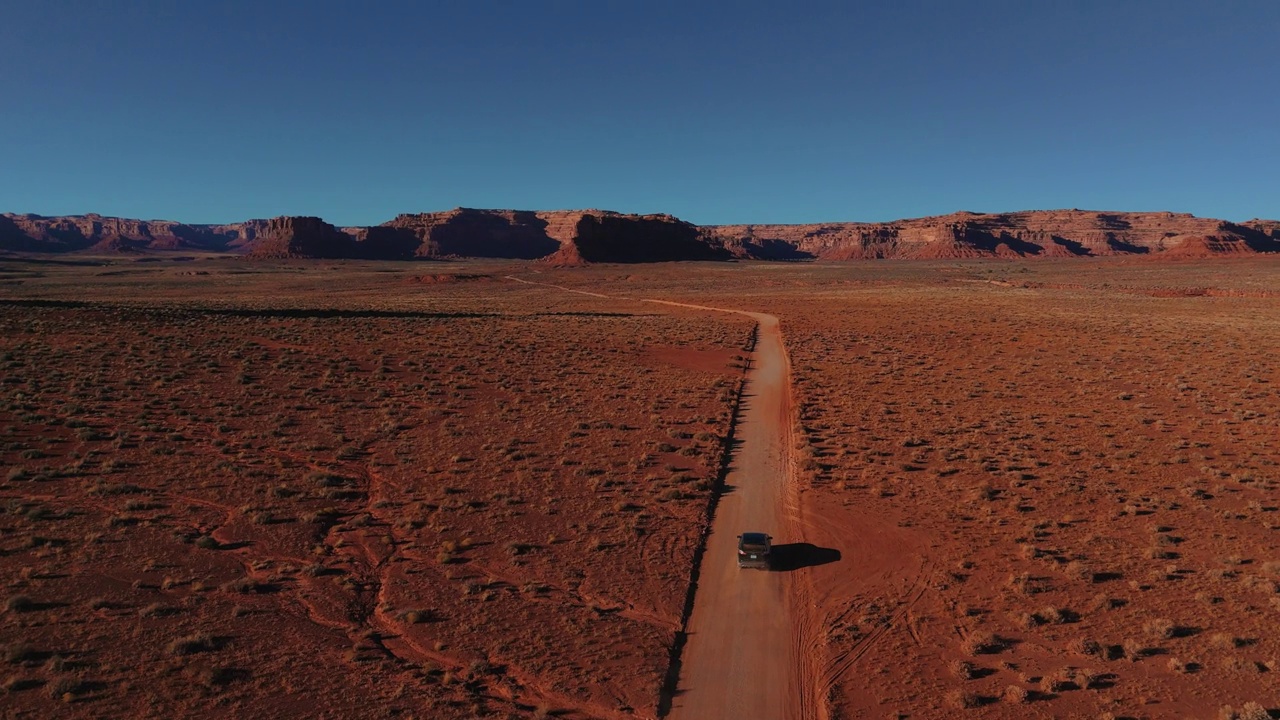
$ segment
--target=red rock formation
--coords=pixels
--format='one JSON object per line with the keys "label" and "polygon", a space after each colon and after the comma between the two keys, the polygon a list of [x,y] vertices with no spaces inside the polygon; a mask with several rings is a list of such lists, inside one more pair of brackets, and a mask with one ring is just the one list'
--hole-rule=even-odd
{"label": "red rock formation", "polygon": [[1114,213],[1071,210],[989,214],[963,213],[883,223],[837,223],[818,225],[769,225],[723,226],[705,228],[738,256],[757,257],[755,247],[789,247],[795,256],[838,260],[872,258],[919,258],[1106,255],[1156,253],[1176,248],[1189,238],[1211,236],[1220,239],[1209,245],[1209,252],[1277,251],[1280,236],[1272,235],[1266,220],[1243,225],[1173,213]]}
{"label": "red rock formation", "polygon": [[1199,258],[1226,255],[1237,255],[1252,254],[1258,252],[1242,237],[1228,233],[1221,233],[1210,235],[1202,235],[1196,234],[1175,236],[1169,239],[1168,248],[1161,255],[1168,258]]}
{"label": "red rock formation", "polygon": [[403,214],[377,228],[370,228],[370,238],[379,242],[404,244],[410,237],[418,242],[411,255],[419,257],[478,257],[536,259],[556,251],[560,245],[545,233],[546,224],[533,211],[483,210],[457,208],[451,211],[416,214]]}
{"label": "red rock formation", "polygon": [[1280,221],[1255,219],[1243,223],[1244,226],[1274,240],[1280,241]]}
{"label": "red rock formation", "polygon": [[233,250],[254,239],[268,221],[254,220],[229,225],[190,225],[171,221],[155,220],[149,221],[89,215],[48,217],[30,214],[2,214],[0,218],[0,249],[31,252],[63,252],[85,250],[102,252],[153,250],[181,250],[220,251]]}
{"label": "red rock formation", "polygon": [[304,216],[284,216],[270,219],[261,235],[247,245],[249,257],[262,259],[271,258],[344,258],[357,257],[359,253],[355,238],[316,217]]}
{"label": "red rock formation", "polygon": [[1069,210],[982,214],[966,212],[883,223],[837,223],[798,225],[745,225],[697,227],[667,215],[629,215],[597,210],[532,212],[459,208],[442,212],[401,215],[381,226],[338,229],[316,218],[279,218],[221,225],[188,225],[167,221],[142,221],[92,215],[56,217],[0,214],[0,250],[27,252],[185,250],[247,253],[254,257],[359,257],[385,259],[468,257],[543,259],[558,264],[721,259],[731,257],[776,260],[851,260],[888,258],[1055,257],[1143,254],[1187,257],[1280,251],[1280,221],[1254,220],[1241,224],[1172,213],[1122,213]]}
{"label": "red rock formation", "polygon": [[560,250],[546,259],[557,264],[576,264],[584,262],[616,262],[625,263],[727,259],[730,255],[721,244],[708,238],[698,227],[665,214],[639,216],[592,210],[538,214],[547,224],[548,234],[560,241]]}
{"label": "red rock formation", "polygon": [[630,215],[598,210],[536,212],[458,208],[447,212],[402,215],[378,228],[371,228],[364,242],[370,242],[391,231],[400,233],[400,242],[411,235],[419,244],[412,254],[418,257],[495,257],[525,259],[544,258],[556,264],[579,264],[585,262],[645,262],[675,260],[723,259],[729,255],[717,243],[709,242],[697,227],[667,215]]}
{"label": "red rock formation", "polygon": [[96,248],[102,250],[127,250],[178,245],[187,228],[179,223],[167,221],[146,221],[105,217],[94,214],[79,216],[45,217],[30,214],[5,214],[0,221],[0,243],[7,249],[42,252],[62,252]]}

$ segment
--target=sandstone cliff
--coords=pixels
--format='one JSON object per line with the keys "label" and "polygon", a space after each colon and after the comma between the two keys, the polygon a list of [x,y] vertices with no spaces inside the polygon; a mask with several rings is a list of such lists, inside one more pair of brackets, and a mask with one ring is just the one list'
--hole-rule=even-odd
{"label": "sandstone cliff", "polygon": [[263,259],[270,258],[350,258],[360,256],[360,251],[354,238],[317,217],[301,216],[283,216],[268,220],[265,227],[257,237],[246,245],[248,257]]}
{"label": "sandstone cliff", "polygon": [[415,243],[409,255],[418,257],[472,257],[534,259],[543,257],[559,250],[559,243],[547,235],[545,222],[535,212],[506,210],[483,210],[458,208],[449,211],[415,214],[403,214],[369,232],[370,239],[407,250],[411,241]]}
{"label": "sandstone cliff", "polygon": [[170,221],[150,221],[105,217],[94,214],[79,216],[46,217],[28,214],[0,214],[0,247],[11,250],[33,252],[64,252],[90,249],[113,250],[172,249],[187,246],[201,247],[205,240],[214,240],[190,226]]}
{"label": "sandstone cliff", "polygon": [[590,210],[537,213],[547,226],[549,236],[559,241],[559,249],[546,259],[557,264],[577,264],[585,262],[611,262],[630,263],[693,260],[726,260],[731,256],[719,242],[707,236],[698,227],[668,215],[626,215],[605,211]]}
{"label": "sandstone cliff", "polygon": [[734,225],[698,227],[668,215],[631,215],[599,210],[551,211],[483,210],[459,208],[450,211],[401,215],[379,226],[338,229],[315,217],[284,217],[220,225],[190,225],[169,221],[144,221],[91,215],[55,217],[0,214],[0,250],[24,252],[200,250],[243,254],[253,258],[288,257],[395,259],[467,257],[541,259],[558,264],[726,259],[731,257],[772,260],[940,259],[982,257],[1059,257],[1139,254],[1172,258],[1280,252],[1280,221],[1252,220],[1242,224],[1167,212],[1128,213],[1069,210],[981,214],[967,212],[882,223],[838,223],[791,225]]}
{"label": "sandstone cliff", "polygon": [[730,256],[717,242],[709,241],[696,226],[667,215],[631,215],[599,210],[547,211],[542,212],[457,208],[444,212],[402,215],[381,226],[369,228],[363,242],[391,245],[397,254],[403,254],[410,244],[416,242],[411,255],[418,257],[472,257],[534,259],[544,258],[556,264],[576,264],[586,262],[618,262],[622,263],[691,260],[725,259]]}
{"label": "sandstone cliff", "polygon": [[48,217],[30,214],[7,214],[0,214],[0,249],[24,252],[122,251],[164,250],[228,251],[242,247],[260,235],[268,224],[264,219],[224,225],[194,225],[162,220],[142,220],[108,217],[95,214]]}
{"label": "sandstone cliff", "polygon": [[1267,229],[1267,221],[1253,221],[1245,225],[1175,213],[1123,213],[1065,210],[989,214],[963,213],[882,223],[835,223],[816,225],[737,225],[704,228],[739,257],[785,256],[834,260],[877,258],[915,258],[1099,256],[1125,254],[1155,254],[1182,248],[1181,254],[1196,252],[1219,253],[1272,252],[1280,250],[1280,238]]}

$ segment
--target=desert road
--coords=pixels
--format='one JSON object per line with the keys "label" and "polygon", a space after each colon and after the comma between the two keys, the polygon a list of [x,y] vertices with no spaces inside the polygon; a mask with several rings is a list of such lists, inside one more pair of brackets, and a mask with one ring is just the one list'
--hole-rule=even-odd
{"label": "desert road", "polygon": [[[722,497],[718,501],[698,573],[692,611],[685,628],[686,641],[678,659],[679,674],[674,691],[662,699],[659,710],[672,720],[812,720],[817,717],[815,702],[805,677],[811,658],[802,657],[803,606],[795,602],[794,573],[743,569],[736,566],[737,536],[744,532],[761,531],[774,536],[776,566],[779,546],[795,543],[793,509],[790,454],[790,367],[778,318],[767,314],[643,298],[646,303],[744,315],[756,320],[757,332],[733,440],[734,447]],[[561,290],[605,298],[611,296],[549,285]],[[546,285],[509,276],[511,280],[527,284]]]}
{"label": "desert road", "polygon": [[798,645],[787,573],[739,569],[736,562],[737,534],[757,530],[773,535],[775,544],[790,543],[787,494],[790,475],[788,433],[790,425],[788,360],[776,316],[744,312],[758,322],[757,340],[748,374],[735,439],[736,447],[704,552],[677,683],[668,717],[678,720],[749,718],[756,720],[780,720],[805,717]]}

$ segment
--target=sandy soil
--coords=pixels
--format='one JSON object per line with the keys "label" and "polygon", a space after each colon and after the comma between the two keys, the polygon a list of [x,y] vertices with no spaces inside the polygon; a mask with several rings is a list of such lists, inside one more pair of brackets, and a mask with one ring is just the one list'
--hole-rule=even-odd
{"label": "sandy soil", "polygon": [[[894,718],[1011,717],[1248,718],[1279,710],[1280,645],[1273,631],[1280,590],[1279,374],[1269,359],[1280,351],[1280,262],[1262,258],[1169,264],[1117,261],[678,265],[551,270],[542,266],[295,264],[253,269],[217,262],[92,265],[4,264],[4,513],[0,520],[6,708],[26,716],[97,716],[119,706],[140,714],[300,716],[327,707],[333,716],[654,717],[669,689],[672,715],[739,716],[743,697],[770,717]],[[791,411],[769,408],[779,393],[747,390],[725,493],[706,526],[753,320],[634,302],[649,298],[777,316],[791,364]],[[802,552],[786,573],[739,573],[725,542],[753,522]],[[750,381],[775,390],[766,342],[763,331]],[[108,306],[13,304],[29,298],[106,301]],[[579,293],[503,281],[504,276],[532,277]],[[788,438],[794,473],[770,450]],[[422,284],[421,275],[486,278]]]}
{"label": "sandy soil", "polygon": [[[146,716],[232,714],[290,717],[325,709],[335,717],[413,715],[457,717],[551,714],[560,717],[654,716],[739,387],[751,321],[674,309],[605,308],[501,283],[411,284],[354,268],[342,278],[321,268],[242,275],[211,273],[135,281],[129,302],[27,302],[11,297],[0,308],[5,389],[0,571],[8,593],[0,636],[6,659],[6,711],[18,716],[99,715],[108,707]],[[67,271],[40,291],[49,297],[112,295],[121,276]],[[229,297],[220,285],[241,282],[246,300]],[[262,282],[289,286],[274,295]]]}

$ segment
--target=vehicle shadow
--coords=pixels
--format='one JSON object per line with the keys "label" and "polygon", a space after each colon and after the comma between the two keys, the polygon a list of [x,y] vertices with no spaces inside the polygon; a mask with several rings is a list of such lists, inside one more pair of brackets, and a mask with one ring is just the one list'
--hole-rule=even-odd
{"label": "vehicle shadow", "polygon": [[771,570],[781,572],[787,572],[809,567],[826,564],[839,561],[842,557],[838,549],[818,547],[810,543],[787,543],[773,545],[772,549]]}

